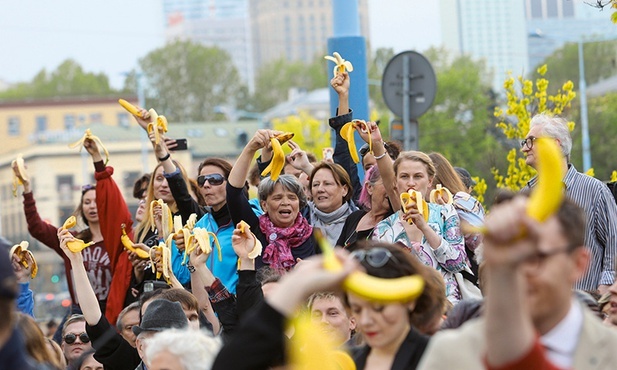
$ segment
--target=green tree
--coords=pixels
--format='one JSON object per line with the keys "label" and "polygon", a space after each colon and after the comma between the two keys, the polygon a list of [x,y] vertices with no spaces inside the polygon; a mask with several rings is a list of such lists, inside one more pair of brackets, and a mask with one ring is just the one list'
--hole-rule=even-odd
{"label": "green tree", "polygon": [[369,83],[369,96],[374,105],[374,107],[382,116],[382,112],[387,112],[388,109],[383,99],[381,87],[381,83],[383,73],[387,64],[394,56],[394,50],[391,48],[379,48],[372,52],[369,58],[368,75],[369,80],[380,83]]}
{"label": "green tree", "polygon": [[322,57],[318,57],[310,65],[300,61],[290,62],[283,58],[274,61],[266,65],[260,69],[257,75],[255,86],[255,92],[252,97],[251,102],[252,108],[256,111],[264,111],[288,99],[289,90],[292,88],[304,89],[308,91],[327,86],[327,68],[330,67]]}
{"label": "green tree", "polygon": [[216,47],[208,47],[189,41],[175,41],[151,52],[138,62],[143,73],[143,81],[146,91],[146,106],[155,108],[159,114],[164,114],[169,120],[181,122],[211,120],[216,117],[215,107],[225,105],[235,105],[235,97],[241,86],[238,73],[228,53]]}
{"label": "green tree", "polygon": [[84,71],[82,67],[75,61],[71,59],[67,59],[62,63],[53,71],[49,73],[44,69],[39,72],[30,82],[19,83],[13,87],[1,93],[0,98],[11,99],[38,98],[46,98],[62,96],[94,96],[109,95],[115,92],[110,86],[108,77],[102,73],[98,74]]}

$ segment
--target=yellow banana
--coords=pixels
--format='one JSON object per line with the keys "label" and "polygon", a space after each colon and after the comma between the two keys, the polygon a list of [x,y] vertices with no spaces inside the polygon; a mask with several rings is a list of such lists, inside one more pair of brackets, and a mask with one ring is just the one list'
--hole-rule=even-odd
{"label": "yellow banana", "polygon": [[449,205],[453,203],[453,196],[451,192],[440,184],[437,184],[435,189],[433,189],[430,193],[430,202],[433,203],[437,203],[437,197],[440,196],[444,199],[445,199],[445,203]]}
{"label": "yellow banana", "polygon": [[152,231],[156,230],[156,225],[155,220],[154,209],[157,205],[161,207],[162,217],[162,226],[163,230],[158,230],[159,236],[165,239],[172,233],[174,229],[173,218],[171,211],[166,203],[161,199],[151,201],[149,212],[150,212],[150,226]]}
{"label": "yellow banana", "polygon": [[[83,240],[75,238],[74,240],[67,242],[67,246],[70,251],[75,253],[79,253],[84,249],[94,244],[94,242],[85,243]],[[75,216],[71,216],[66,219],[62,227],[64,229],[69,229],[75,226],[77,222]]]}
{"label": "yellow banana", "polygon": [[334,68],[333,73],[335,77],[338,73],[344,73],[346,69],[347,71],[352,72],[353,70],[353,65],[348,61],[342,58],[338,52],[334,52],[332,57],[328,55],[324,57],[324,59],[329,60],[335,63],[336,65]]}
{"label": "yellow banana", "polygon": [[122,232],[121,241],[123,245],[128,251],[133,252],[137,255],[138,258],[143,259],[148,259],[149,257],[149,253],[142,249],[138,247],[135,247],[134,244],[126,233],[125,229],[126,225],[123,223],[122,225],[121,223]]}
{"label": "yellow banana", "polygon": [[360,160],[355,143],[355,127],[360,125],[362,132],[368,133],[369,145],[369,150],[372,154],[372,141],[368,127],[367,123],[362,120],[354,120],[347,123],[341,128],[341,135],[344,140],[348,143],[348,147],[352,160],[357,164]]}
{"label": "yellow banana", "polygon": [[[22,154],[20,153],[15,160],[12,161],[12,167],[15,166],[20,175],[24,180],[28,180],[28,176],[25,167],[25,165]],[[13,185],[12,189],[14,198],[17,196],[17,190],[19,185],[23,185],[22,179],[16,175],[18,174],[13,173]]]}
{"label": "yellow banana", "polygon": [[161,133],[166,133],[168,130],[168,124],[167,120],[165,116],[159,116],[154,109],[149,109],[150,116],[152,121],[148,124],[147,129],[148,133],[154,132],[155,138],[155,144],[159,144],[161,137]]}
{"label": "yellow banana", "polygon": [[528,203],[526,211],[527,215],[538,222],[543,222],[556,212],[559,208],[564,198],[564,192],[562,179],[565,175],[562,164],[563,155],[554,140],[550,138],[537,138],[534,144],[537,148],[538,180],[536,185],[533,190]]}
{"label": "yellow banana", "polygon": [[269,165],[262,171],[261,175],[265,176],[269,174],[272,181],[276,181],[280,175],[282,171],[286,161],[285,156],[281,144],[277,138],[273,136],[270,140],[272,147],[273,152],[273,156]]}
{"label": "yellow banana", "polygon": [[80,151],[82,150],[85,140],[88,139],[95,141],[99,147],[99,148],[103,149],[106,158],[105,163],[106,166],[109,161],[109,153],[107,149],[104,145],[99,137],[92,134],[90,129],[86,129],[86,130],[82,138],[77,141],[73,143],[69,144],[69,148],[74,149],[78,147],[80,147]]}
{"label": "yellow banana", "polygon": [[[383,303],[406,302],[416,299],[422,292],[424,288],[424,281],[422,277],[418,275],[406,276],[397,278],[387,279],[375,277],[359,271],[354,271],[344,280],[342,285],[345,290],[367,300]],[[315,232],[315,236],[323,254],[324,262],[324,269],[331,271],[340,271],[342,267],[340,262],[337,258],[332,247],[321,233]]]}
{"label": "yellow banana", "polygon": [[[195,242],[195,238],[192,233],[198,216],[194,213],[189,216],[189,218],[185,226],[182,226],[182,217],[178,215],[179,216],[174,216],[174,234],[182,233],[184,241],[184,253],[183,260],[181,264],[184,265],[189,257],[188,257],[193,251],[196,247]],[[173,235],[169,235],[171,236],[166,240],[168,241],[167,245],[171,248],[171,240],[173,239]]]}
{"label": "yellow banana", "polygon": [[[150,249],[149,257],[150,257],[152,268],[152,272],[156,272],[156,279],[160,279],[163,275],[168,283],[171,276],[171,250],[167,246],[165,242],[160,242],[158,246],[155,246]],[[162,267],[162,271],[158,271],[156,264],[156,255],[159,254],[161,259]]]}
{"label": "yellow banana", "polygon": [[240,221],[239,229],[240,233],[247,235],[247,238],[251,238],[253,239],[255,244],[254,245],[253,249],[248,253],[248,258],[253,259],[254,259],[262,253],[263,247],[261,243],[256,237],[250,230],[250,225],[244,221]]}
{"label": "yellow banana", "polygon": [[[418,209],[419,213],[423,216],[425,221],[428,222],[429,216],[429,211],[428,204],[423,198],[422,194],[418,191],[409,188],[408,192],[402,193],[400,195],[401,206],[404,212],[408,212],[411,207]],[[412,219],[408,219],[408,223],[412,223]]]}
{"label": "yellow banana", "polygon": [[123,99],[119,99],[118,101],[121,106],[131,114],[140,118],[143,118],[142,115],[138,109],[133,105],[127,101]]}
{"label": "yellow banana", "polygon": [[222,261],[222,252],[220,244],[217,237],[215,233],[209,231],[204,228],[197,227],[193,229],[194,243],[198,245],[202,252],[208,254],[212,252],[212,243],[209,237],[213,237],[212,238],[218,251],[219,261]]}
{"label": "yellow banana", "polygon": [[25,268],[29,268],[28,258],[32,261],[32,268],[30,274],[31,279],[35,278],[38,272],[38,265],[36,261],[32,252],[28,250],[29,244],[27,241],[23,241],[19,244],[15,244],[10,250],[9,255],[10,259],[15,254],[18,259],[20,264]]}
{"label": "yellow banana", "polygon": [[295,134],[290,132],[285,132],[287,133],[280,134],[276,136],[276,138],[279,142],[281,145],[285,143],[293,138]]}

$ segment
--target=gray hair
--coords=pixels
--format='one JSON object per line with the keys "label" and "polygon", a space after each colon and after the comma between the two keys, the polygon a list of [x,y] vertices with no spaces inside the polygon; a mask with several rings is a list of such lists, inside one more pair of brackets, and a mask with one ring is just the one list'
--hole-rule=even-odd
{"label": "gray hair", "polygon": [[[178,359],[183,366],[183,370],[206,370],[210,369],[221,347],[221,341],[201,331],[188,329],[181,330],[175,329],[170,329],[155,334],[152,338],[148,340],[146,350],[146,359],[150,362],[160,353],[166,351]],[[152,366],[149,362],[148,367]]]}
{"label": "gray hair", "polygon": [[116,324],[118,332],[122,332],[124,325],[123,320],[125,315],[129,312],[133,310],[139,310],[139,302],[134,302],[124,308],[119,314],[117,318]]}
{"label": "gray hair", "polygon": [[561,117],[552,115],[545,113],[540,113],[533,117],[530,122],[530,127],[538,126],[542,129],[542,133],[546,136],[559,140],[562,153],[569,159],[570,154],[572,147],[572,140],[567,120]]}
{"label": "gray hair", "polygon": [[267,197],[273,193],[276,184],[281,184],[283,188],[296,194],[300,202],[300,208],[303,208],[307,203],[306,196],[304,192],[303,187],[295,176],[291,175],[284,175],[280,175],[276,181],[272,181],[270,177],[264,178],[260,183],[258,187],[258,193],[260,201],[266,201]]}

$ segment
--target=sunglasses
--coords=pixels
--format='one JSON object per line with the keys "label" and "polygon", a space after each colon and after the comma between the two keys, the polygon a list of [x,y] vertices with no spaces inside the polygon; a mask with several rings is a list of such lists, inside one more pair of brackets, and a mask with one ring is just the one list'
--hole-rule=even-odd
{"label": "sunglasses", "polygon": [[374,268],[380,268],[384,266],[391,260],[398,263],[398,260],[394,257],[390,251],[384,248],[379,247],[377,248],[367,249],[369,250],[363,249],[357,250],[351,253],[351,257],[361,262],[365,261],[369,265]]}
{"label": "sunglasses", "polygon": [[86,193],[87,191],[91,190],[95,190],[96,188],[96,186],[91,184],[85,184],[87,185],[83,185],[81,188],[82,195]]}
{"label": "sunglasses", "polygon": [[[363,158],[369,151],[369,146],[368,144],[364,144],[359,150],[360,156]],[[386,152],[389,148],[388,144],[385,141],[384,143],[384,147],[386,150]]]}
{"label": "sunglasses", "polygon": [[209,184],[213,186],[217,186],[221,185],[225,181],[225,177],[223,175],[219,174],[212,174],[210,175],[202,175],[197,177],[197,181],[199,186],[202,187],[205,185],[206,181],[210,183]]}
{"label": "sunglasses", "polygon": [[73,344],[76,340],[78,336],[79,338],[82,343],[86,343],[90,342],[90,339],[87,333],[83,332],[78,335],[77,335],[73,333],[66,334],[63,338],[64,342],[68,344]]}

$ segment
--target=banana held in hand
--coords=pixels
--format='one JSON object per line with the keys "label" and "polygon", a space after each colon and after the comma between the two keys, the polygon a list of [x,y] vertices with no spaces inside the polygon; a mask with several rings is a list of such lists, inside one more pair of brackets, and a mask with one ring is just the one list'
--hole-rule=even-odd
{"label": "banana held in hand", "polygon": [[355,163],[359,163],[360,159],[358,153],[355,143],[355,128],[360,127],[363,132],[368,133],[369,145],[369,150],[372,154],[372,141],[368,127],[367,123],[362,120],[354,120],[347,123],[342,127],[340,132],[342,137],[348,144],[348,148],[352,159]]}
{"label": "banana held in hand", "polygon": [[281,145],[285,143],[293,138],[295,134],[291,132],[285,132],[287,133],[283,133],[276,136],[275,137],[279,142]]}
{"label": "banana held in hand", "polygon": [[106,159],[105,164],[106,166],[109,161],[109,153],[108,151],[102,142],[99,137],[92,134],[90,129],[86,129],[86,130],[83,137],[77,141],[73,143],[69,144],[69,148],[73,149],[79,147],[80,147],[80,152],[83,147],[85,140],[88,139],[95,141],[100,148],[104,151]]}
{"label": "banana held in hand", "polygon": [[194,243],[195,247],[199,246],[203,253],[208,254],[212,253],[212,243],[209,237],[213,237],[212,238],[216,247],[218,251],[218,257],[219,261],[222,261],[222,252],[220,244],[218,239],[215,233],[211,232],[204,228],[197,227],[193,229]]}
{"label": "banana held in hand", "polygon": [[248,254],[248,259],[254,259],[260,255],[261,255],[263,248],[262,244],[250,230],[250,225],[244,221],[240,221],[240,225],[239,227],[240,233],[246,235],[247,238],[251,238],[254,242],[254,246],[252,250]]}
{"label": "banana held in hand", "polygon": [[[422,194],[418,191],[409,188],[408,192],[402,193],[400,195],[401,206],[404,213],[408,212],[412,207],[418,209],[419,213],[423,216],[425,221],[428,222],[429,216],[429,211],[428,204],[423,198]],[[412,219],[408,219],[408,223],[412,223]]]}
{"label": "banana held in hand", "polygon": [[433,189],[430,193],[430,202],[433,203],[437,203],[437,197],[440,196],[444,199],[445,204],[447,204],[451,205],[453,202],[453,197],[451,192],[440,184],[437,184],[435,189]]}
{"label": "banana held in hand", "polygon": [[538,180],[536,185],[533,189],[527,205],[527,215],[538,222],[543,222],[556,212],[559,208],[564,198],[563,179],[565,175],[562,163],[563,155],[554,140],[550,138],[537,138],[534,144],[537,148]]}
{"label": "banana held in hand", "polygon": [[126,233],[125,229],[126,225],[123,223],[122,225],[121,223],[122,232],[121,241],[125,249],[136,254],[138,258],[143,259],[148,259],[149,257],[149,253],[142,249],[138,247],[137,248]]}
{"label": "banana held in hand", "polygon": [[147,127],[147,132],[150,133],[154,132],[155,138],[155,144],[158,145],[161,139],[161,133],[166,133],[168,130],[168,124],[167,119],[163,116],[159,116],[154,109],[150,109],[149,111],[152,122],[149,123]]}
{"label": "banana held in hand", "polygon": [[156,224],[154,220],[155,218],[154,211],[155,207],[160,206],[162,214],[162,226],[163,230],[158,230],[159,236],[165,239],[172,233],[174,229],[173,218],[171,211],[166,203],[161,199],[151,201],[149,210],[150,214],[150,223],[151,231],[156,230]]}
{"label": "banana held in hand", "polygon": [[[16,167],[18,172],[22,179],[28,180],[27,171],[26,173],[25,165],[22,154],[20,153],[15,160],[12,161],[12,167]],[[13,171],[13,185],[12,189],[14,198],[17,196],[17,190],[19,185],[23,185],[22,181]]]}
{"label": "banana held in hand", "polygon": [[[68,249],[72,252],[77,253],[81,252],[84,249],[94,244],[94,242],[85,243],[83,240],[75,238],[75,240],[68,241],[67,244]],[[67,230],[76,226],[77,222],[75,216],[70,216],[63,224],[62,228]]]}
{"label": "banana held in hand", "polygon": [[[171,251],[164,242],[160,242],[158,246],[152,247],[150,250],[149,256],[151,261],[152,268],[152,272],[156,274],[156,279],[160,279],[161,275],[165,277],[168,284],[171,276]],[[160,256],[162,267],[161,271],[158,270],[156,264],[156,257],[157,253]]]}
{"label": "banana held in hand", "polygon": [[[195,238],[193,234],[193,230],[198,216],[194,213],[189,216],[189,218],[185,226],[182,226],[182,217],[179,215],[174,217],[174,234],[177,235],[182,234],[184,241],[184,254],[183,259],[181,264],[184,265],[189,257],[188,256],[193,252],[196,247],[195,242]],[[170,235],[167,240],[167,244],[170,249],[171,247],[171,242],[173,239],[173,235]]]}
{"label": "banana held in hand", "polygon": [[[422,292],[424,288],[424,281],[422,277],[417,275],[388,279],[375,277],[359,271],[355,271],[348,276],[343,282],[343,288],[347,291],[358,296],[360,298],[381,303],[407,302],[416,299]],[[331,271],[338,271],[342,269],[341,263],[337,258],[332,247],[319,231],[314,234],[322,251],[324,260],[324,269]]]}
{"label": "banana held in hand", "polygon": [[347,71],[352,72],[353,70],[353,66],[351,62],[347,61],[341,57],[341,56],[338,52],[334,52],[332,57],[328,55],[324,57],[324,59],[329,60],[335,63],[336,65],[334,68],[333,73],[335,77],[338,73],[344,73],[346,69]]}
{"label": "banana held in hand", "polygon": [[280,175],[282,171],[286,161],[284,151],[283,153],[282,145],[276,137],[270,138],[270,141],[272,146],[273,156],[269,165],[262,171],[261,175],[265,176],[269,174],[272,181],[276,181]]}
{"label": "banana held in hand", "polygon": [[18,259],[20,264],[25,268],[29,268],[28,258],[32,263],[32,269],[30,273],[30,276],[32,279],[35,278],[38,272],[38,266],[36,261],[32,252],[28,250],[29,244],[27,241],[23,241],[19,244],[16,244],[10,249],[9,256],[11,259],[13,255],[16,255]]}
{"label": "banana held in hand", "polygon": [[140,118],[143,118],[142,115],[138,109],[133,105],[127,101],[123,99],[119,99],[118,101],[121,106],[131,114]]}

